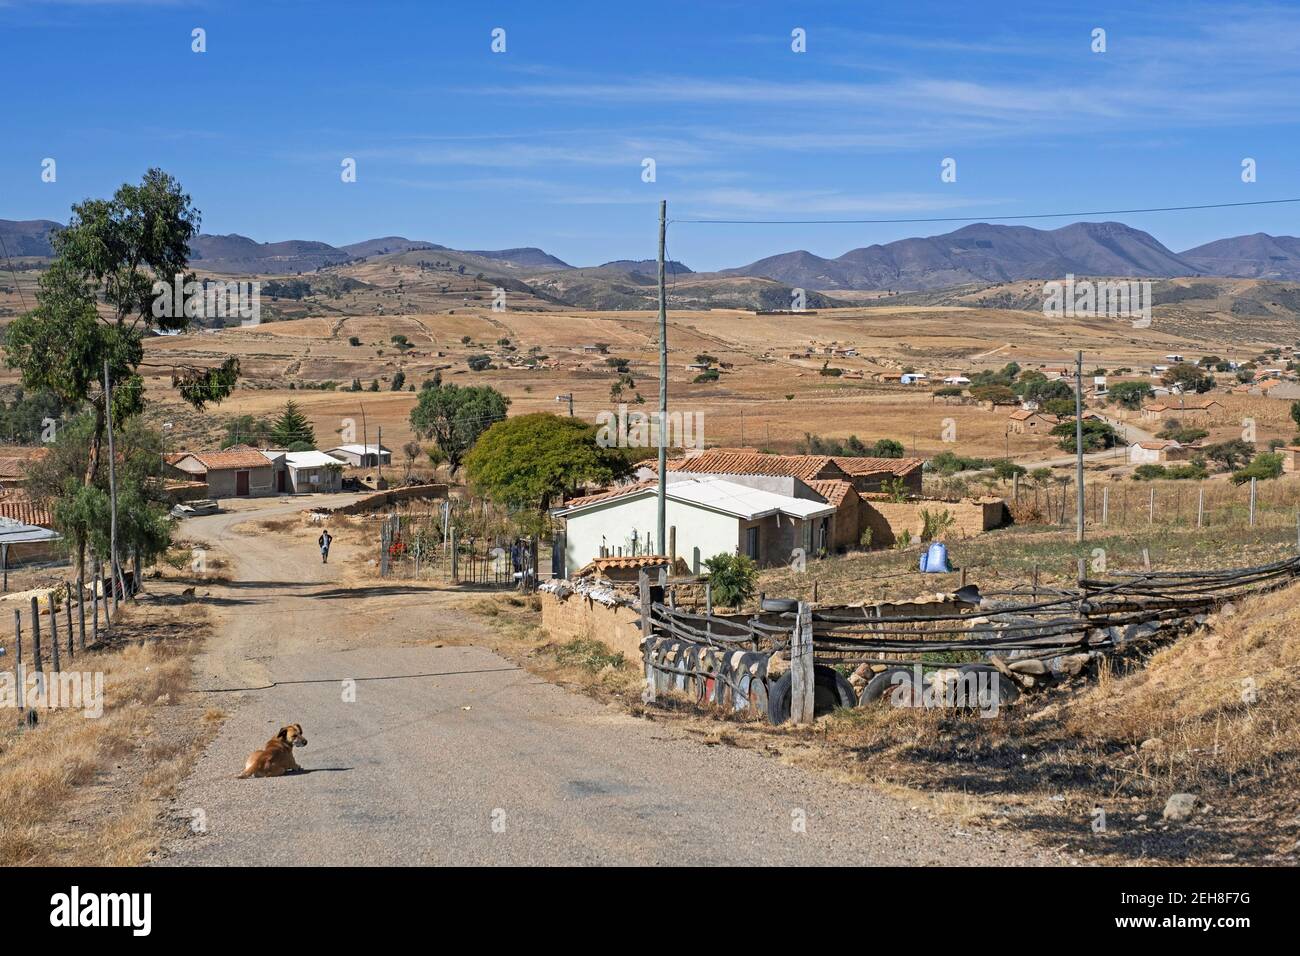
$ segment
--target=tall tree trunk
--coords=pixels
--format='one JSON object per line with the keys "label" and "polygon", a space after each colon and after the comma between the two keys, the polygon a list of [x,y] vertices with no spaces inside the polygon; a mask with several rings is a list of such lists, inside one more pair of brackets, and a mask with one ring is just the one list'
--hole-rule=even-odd
{"label": "tall tree trunk", "polygon": [[106,425],[106,421],[103,396],[95,405],[95,426],[89,449],[87,469],[84,476],[83,485],[88,486],[92,484],[98,468],[100,448]]}

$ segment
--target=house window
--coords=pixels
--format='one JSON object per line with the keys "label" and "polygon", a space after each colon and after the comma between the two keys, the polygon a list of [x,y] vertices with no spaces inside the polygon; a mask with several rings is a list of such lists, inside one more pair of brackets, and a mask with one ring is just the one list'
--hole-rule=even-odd
{"label": "house window", "polygon": [[759,561],[759,534],[760,530],[758,526],[754,526],[746,529],[745,534],[745,552],[747,556],[756,561]]}

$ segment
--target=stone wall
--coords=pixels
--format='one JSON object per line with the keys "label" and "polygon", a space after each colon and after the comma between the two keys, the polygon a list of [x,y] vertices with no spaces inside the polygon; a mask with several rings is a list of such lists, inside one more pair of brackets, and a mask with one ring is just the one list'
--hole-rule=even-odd
{"label": "stone wall", "polygon": [[542,626],[554,640],[565,642],[580,637],[599,640],[614,651],[622,653],[627,660],[635,662],[641,660],[639,623],[640,615],[636,609],[621,605],[609,606],[579,594],[562,597],[544,591],[538,593],[542,607]]}
{"label": "stone wall", "polygon": [[859,518],[861,527],[872,530],[871,544],[873,548],[893,545],[904,530],[909,531],[913,542],[919,542],[924,526],[923,509],[932,513],[946,511],[954,518],[953,524],[939,537],[947,540],[970,537],[1006,524],[1006,508],[1002,499],[966,499],[955,501],[912,499],[902,502],[896,502],[883,498],[868,496],[861,501]]}

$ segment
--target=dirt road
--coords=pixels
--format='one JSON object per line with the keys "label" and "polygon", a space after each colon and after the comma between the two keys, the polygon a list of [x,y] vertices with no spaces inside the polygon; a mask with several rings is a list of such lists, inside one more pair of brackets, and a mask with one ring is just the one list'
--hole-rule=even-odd
{"label": "dirt road", "polygon": [[[1048,864],[1063,860],[1001,832],[959,830],[955,824],[870,789],[848,787],[749,750],[705,746],[660,723],[637,719],[544,682],[483,648],[467,645],[484,626],[457,606],[460,595],[398,586],[340,587],[347,548],[339,543],[327,566],[301,537],[233,530],[241,523],[300,510],[303,502],[269,501],[263,508],[192,519],[185,531],[221,550],[232,564],[232,583],[210,588],[219,616],[216,635],[196,664],[195,681],[230,716],[179,792],[175,812],[200,830],[170,844],[163,865],[358,864]],[[306,773],[274,779],[235,779],[248,753],[289,722],[301,722],[309,745],[295,752]]]}

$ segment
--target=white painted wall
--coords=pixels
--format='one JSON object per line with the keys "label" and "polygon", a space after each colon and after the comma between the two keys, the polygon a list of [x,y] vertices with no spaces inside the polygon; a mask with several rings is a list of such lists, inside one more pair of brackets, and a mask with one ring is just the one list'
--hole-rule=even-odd
{"label": "white painted wall", "polygon": [[[566,518],[566,571],[571,574],[601,554],[602,537],[611,554],[616,554],[621,545],[627,555],[632,531],[636,529],[639,546],[648,532],[653,545],[657,527],[657,498],[650,494],[633,500],[620,499]],[[740,541],[741,520],[690,504],[669,499],[666,503],[667,528],[676,527],[676,553],[694,570],[695,548],[701,562],[719,553],[734,553]]]}

